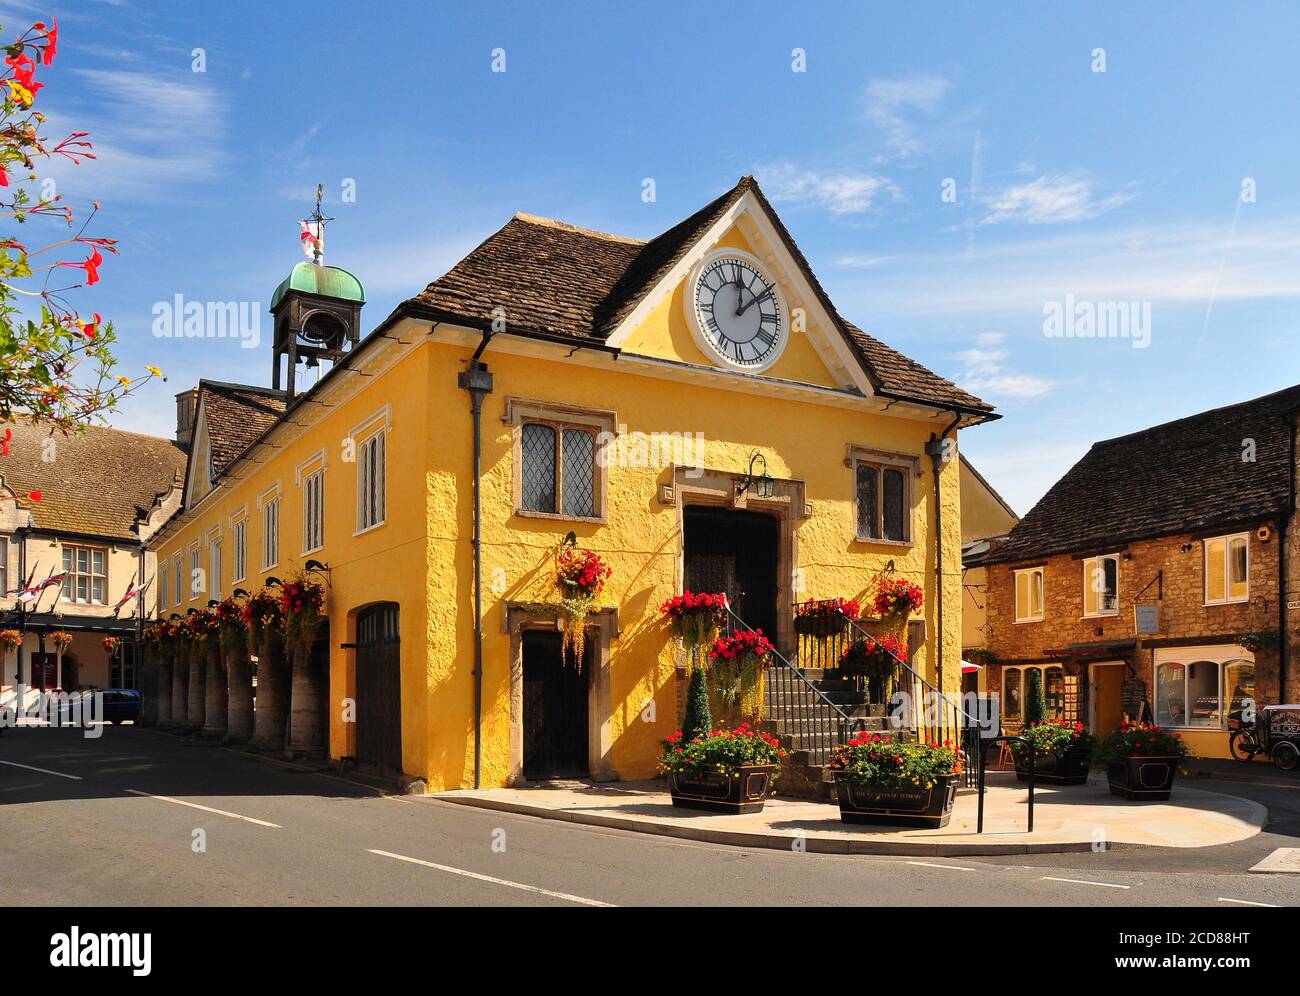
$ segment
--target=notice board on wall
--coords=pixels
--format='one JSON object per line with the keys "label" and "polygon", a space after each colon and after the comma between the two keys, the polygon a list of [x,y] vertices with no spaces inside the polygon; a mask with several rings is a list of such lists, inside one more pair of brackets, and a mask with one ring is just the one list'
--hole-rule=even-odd
{"label": "notice board on wall", "polygon": [[1077,722],[1080,711],[1080,703],[1079,699],[1080,689],[1080,680],[1078,675],[1064,675],[1064,690],[1063,719],[1068,722]]}

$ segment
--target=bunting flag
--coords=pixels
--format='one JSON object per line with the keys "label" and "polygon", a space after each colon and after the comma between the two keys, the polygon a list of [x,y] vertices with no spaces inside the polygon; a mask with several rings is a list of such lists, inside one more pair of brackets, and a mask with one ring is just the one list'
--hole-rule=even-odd
{"label": "bunting flag", "polygon": [[115,606],[113,610],[114,617],[117,617],[122,607],[133,598],[139,598],[143,596],[152,582],[152,577],[142,585],[138,586],[135,583],[135,576],[133,575],[132,580],[128,586],[127,590]]}
{"label": "bunting flag", "polygon": [[307,258],[314,259],[317,253],[324,254],[323,238],[324,234],[324,226],[316,222],[300,221],[300,238],[303,251]]}
{"label": "bunting flag", "polygon": [[24,604],[29,604],[37,600],[45,590],[62,584],[68,574],[65,570],[55,574],[51,573],[47,578],[33,586],[29,584],[19,596],[18,600]]}

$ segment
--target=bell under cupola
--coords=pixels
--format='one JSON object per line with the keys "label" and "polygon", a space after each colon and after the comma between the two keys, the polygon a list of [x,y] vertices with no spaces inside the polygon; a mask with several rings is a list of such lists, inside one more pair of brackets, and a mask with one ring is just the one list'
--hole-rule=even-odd
{"label": "bell under cupola", "polygon": [[298,263],[276,289],[271,299],[270,311],[274,319],[272,389],[282,390],[291,398],[297,393],[298,365],[319,375],[322,361],[335,364],[360,340],[360,314],[365,301],[363,285],[351,272],[323,264],[325,224],[333,220],[321,212],[322,187],[318,184],[316,207],[311,216],[300,223],[302,247],[312,261]]}

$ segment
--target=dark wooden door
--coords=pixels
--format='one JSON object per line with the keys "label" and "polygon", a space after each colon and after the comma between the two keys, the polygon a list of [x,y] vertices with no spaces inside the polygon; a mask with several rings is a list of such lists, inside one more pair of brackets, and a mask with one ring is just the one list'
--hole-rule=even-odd
{"label": "dark wooden door", "polygon": [[589,774],[588,730],[588,701],[589,675],[595,655],[592,640],[587,640],[581,670],[570,654],[567,662],[562,655],[562,636],[557,630],[525,630],[522,635],[523,671],[523,772],[526,779],[535,780],[563,777],[582,777]]}
{"label": "dark wooden door", "polygon": [[384,604],[367,609],[359,614],[357,624],[356,669],[356,759],[358,764],[384,771],[401,771],[401,717],[399,611],[396,604]]}
{"label": "dark wooden door", "polygon": [[686,590],[697,592],[726,592],[734,612],[750,626],[759,629],[775,641],[777,634],[777,582],[779,523],[774,517],[755,512],[688,505],[684,510],[684,580]]}

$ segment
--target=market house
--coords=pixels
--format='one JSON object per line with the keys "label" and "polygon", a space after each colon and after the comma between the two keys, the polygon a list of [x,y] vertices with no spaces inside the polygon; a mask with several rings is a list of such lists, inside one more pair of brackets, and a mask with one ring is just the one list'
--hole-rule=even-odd
{"label": "market house", "polygon": [[[330,757],[424,781],[431,790],[569,776],[644,778],[654,773],[660,740],[677,728],[686,677],[684,657],[658,608],[682,591],[726,591],[737,615],[793,655],[796,601],[851,596],[869,603],[878,578],[899,576],[922,586],[924,605],[907,623],[910,664],[933,688],[956,694],[961,676],[960,504],[955,441],[958,431],[996,417],[989,406],[841,317],[754,179],[749,177],[655,239],[640,241],[521,213],[362,337],[363,284],[345,269],[300,263],[274,294],[271,387],[203,382],[182,400],[195,424],[182,509],[150,542],[162,565],[171,565],[167,612],[180,614],[239,589],[250,591],[309,571],[327,586],[327,623],[316,646],[324,734],[318,746]],[[555,603],[556,555],[568,537],[571,548],[595,555],[612,573],[585,619],[580,667],[564,656]],[[611,458],[605,448],[633,435],[690,441],[691,463]],[[307,371],[319,367],[325,372],[305,391]]]}
{"label": "market house", "polygon": [[1293,701],[1297,691],[1295,623],[1300,606],[1295,594],[1300,555],[1296,522],[1296,416],[1300,387],[1292,388],[1096,444],[980,562],[987,572],[987,646],[996,660],[988,668],[987,689],[999,693],[1003,726],[1013,729],[1023,723],[1025,698],[1033,674],[1043,682],[1049,715],[1084,723],[1098,735],[1108,734],[1126,719],[1151,721],[1179,732],[1194,755],[1228,758],[1229,719],[1270,704]]}

